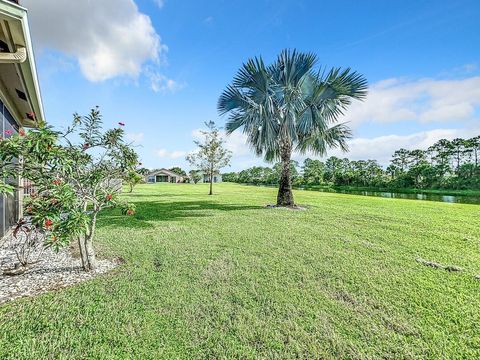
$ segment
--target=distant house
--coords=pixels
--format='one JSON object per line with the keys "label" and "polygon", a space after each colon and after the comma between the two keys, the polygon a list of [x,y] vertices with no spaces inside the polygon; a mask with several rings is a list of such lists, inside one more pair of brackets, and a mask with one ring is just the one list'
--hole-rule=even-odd
{"label": "distant house", "polygon": [[[200,177],[199,183],[209,183],[210,181],[209,176],[202,171],[198,171],[197,173],[199,174],[201,178]],[[216,172],[213,176],[213,181],[214,183],[218,183],[222,182],[222,176],[220,173]]]}
{"label": "distant house", "polygon": [[148,183],[160,183],[164,182],[173,183],[180,183],[184,182],[184,177],[181,175],[164,168],[158,170],[156,170],[150,173],[145,176],[145,181]]}

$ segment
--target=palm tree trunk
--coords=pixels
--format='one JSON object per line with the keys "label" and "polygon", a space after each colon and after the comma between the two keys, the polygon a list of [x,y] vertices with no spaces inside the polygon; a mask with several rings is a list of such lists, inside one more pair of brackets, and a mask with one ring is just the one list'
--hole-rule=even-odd
{"label": "palm tree trunk", "polygon": [[279,188],[277,198],[277,206],[293,206],[294,202],[292,190],[291,177],[290,167],[291,165],[291,145],[286,145],[282,147],[281,159],[282,167],[279,184]]}

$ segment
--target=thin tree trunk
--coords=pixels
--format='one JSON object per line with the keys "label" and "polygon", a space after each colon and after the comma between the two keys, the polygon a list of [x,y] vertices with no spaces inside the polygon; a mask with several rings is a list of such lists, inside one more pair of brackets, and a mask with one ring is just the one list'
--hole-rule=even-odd
{"label": "thin tree trunk", "polygon": [[86,271],[88,271],[88,259],[86,250],[85,245],[85,236],[84,234],[78,237],[78,243],[80,255],[81,260],[83,269]]}
{"label": "thin tree trunk", "polygon": [[95,252],[93,245],[93,236],[89,235],[91,236],[86,237],[86,242],[85,244],[88,262],[88,269],[87,271],[95,270],[97,266]]}
{"label": "thin tree trunk", "polygon": [[291,165],[291,145],[284,145],[282,148],[281,159],[282,167],[279,184],[279,188],[277,198],[277,206],[293,206],[294,202],[292,190],[291,177],[290,165]]}
{"label": "thin tree trunk", "polygon": [[210,171],[210,182],[209,191],[209,195],[213,195],[213,168],[211,168]]}
{"label": "thin tree trunk", "polygon": [[[83,269],[87,272],[89,267],[88,264],[88,258],[85,244],[86,240],[85,238],[86,236],[87,235],[83,234],[78,237],[78,243],[81,260]],[[86,212],[88,205],[86,202],[83,206],[83,211]]]}
{"label": "thin tree trunk", "polygon": [[89,271],[95,270],[96,266],[97,266],[95,252],[93,245],[93,241],[95,232],[97,214],[94,212],[91,222],[87,231],[85,235],[79,237],[79,244],[82,263],[83,269],[88,272]]}

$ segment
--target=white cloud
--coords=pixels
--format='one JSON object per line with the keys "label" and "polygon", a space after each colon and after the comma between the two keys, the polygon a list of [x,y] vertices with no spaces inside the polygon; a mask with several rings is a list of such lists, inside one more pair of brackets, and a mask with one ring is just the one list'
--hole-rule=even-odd
{"label": "white cloud", "polygon": [[187,154],[187,152],[179,150],[169,151],[165,149],[160,149],[156,151],[156,155],[161,158],[176,159],[182,158],[186,156]]}
{"label": "white cloud", "polygon": [[229,135],[224,134],[225,144],[226,148],[232,152],[236,156],[244,156],[252,153],[251,147],[247,143],[247,136],[240,132],[235,132]]}
{"label": "white cloud", "polygon": [[476,71],[478,68],[477,64],[473,63],[469,63],[471,64],[466,64],[461,67],[462,70],[468,73]]}
{"label": "white cloud", "polygon": [[365,122],[388,123],[412,120],[423,122],[434,122],[468,120],[474,116],[476,107],[480,106],[480,76],[456,80],[446,80],[424,79],[412,81],[396,78],[384,80],[373,84],[364,103],[355,102],[347,112],[344,120],[351,122],[351,126],[356,127]]}
{"label": "white cloud", "polygon": [[213,16],[209,16],[207,17],[202,21],[206,24],[209,24],[213,22],[214,21],[214,17]]}
{"label": "white cloud", "polygon": [[137,6],[133,0],[104,0],[100,1],[88,0],[75,1],[67,0],[24,0],[22,4],[28,8],[35,44],[41,47],[57,50],[77,59],[78,63],[83,74],[89,81],[96,82],[123,76],[137,79],[146,63],[159,64],[167,50],[153,26],[150,17],[140,12]]}
{"label": "white cloud", "polygon": [[140,144],[143,141],[144,137],[144,133],[140,132],[141,133],[128,133],[125,135],[126,139],[136,144]]}
{"label": "white cloud", "polygon": [[[328,152],[327,156],[347,157],[351,160],[362,160],[372,159],[377,160],[380,164],[385,165],[389,163],[392,154],[397,150],[401,148],[405,148],[409,150],[418,149],[426,149],[440,139],[446,139],[451,140],[458,137],[468,138],[480,133],[480,125],[476,128],[468,129],[437,129],[419,132],[406,135],[386,135],[373,138],[356,138],[349,141],[349,152],[344,153],[339,150],[335,149]],[[307,157],[315,158],[310,154],[305,156],[296,155],[294,159],[301,162]]]}
{"label": "white cloud", "polygon": [[471,117],[474,112],[474,107],[471,103],[465,102],[454,104],[447,104],[443,105],[439,104],[439,106],[431,109],[424,112],[420,115],[420,121],[424,122],[445,121],[456,119],[466,119]]}
{"label": "white cloud", "polygon": [[165,93],[169,92],[173,93],[181,89],[185,86],[171,79],[168,79],[166,76],[151,68],[147,68],[145,71],[146,76],[149,80],[151,89],[155,92]]}
{"label": "white cloud", "polygon": [[[220,132],[222,138],[225,142],[225,148],[232,152],[234,157],[250,155],[252,152],[249,145],[247,143],[247,136],[241,132],[237,131],[229,135],[226,134],[222,129]],[[192,131],[192,137],[196,140],[202,140],[203,136],[201,132],[203,129],[196,129]]]}
{"label": "white cloud", "polygon": [[164,5],[165,1],[163,0],[154,0],[155,4],[160,8],[162,8]]}
{"label": "white cloud", "polygon": [[[389,163],[392,155],[397,149],[404,148],[411,150],[418,149],[426,149],[440,139],[468,138],[480,134],[480,124],[476,127],[467,129],[437,129],[426,131],[418,132],[406,135],[387,135],[370,138],[355,138],[349,141],[349,152],[345,153],[337,149],[329,150],[324,160],[331,156],[336,156],[340,158],[347,158],[351,160],[364,160],[371,159],[376,160],[382,165],[386,167]],[[223,170],[226,171],[239,171],[254,166],[272,166],[272,164],[266,163],[262,158],[256,157],[247,145],[242,146],[240,140],[238,148],[234,147],[229,149],[237,149],[232,159],[232,170]],[[311,154],[301,155],[294,152],[292,159],[298,161],[301,166],[303,162],[307,157],[314,158],[318,158],[318,156]]]}
{"label": "white cloud", "polygon": [[[228,136],[222,129],[220,132],[223,140],[226,141],[224,145],[226,149],[232,152],[231,167],[226,167],[221,171],[225,172],[234,171],[239,171],[255,165],[266,165],[262,158],[256,157],[247,143],[247,139],[246,135],[239,131],[233,133]],[[191,133],[193,139],[203,141],[202,129],[194,129]]]}
{"label": "white cloud", "polygon": [[[476,128],[452,129],[437,129],[426,131],[418,132],[406,135],[385,135],[372,138],[355,138],[349,141],[349,151],[345,153],[338,149],[333,149],[329,151],[322,161],[331,156],[353,160],[377,160],[381,165],[386,166],[389,164],[392,154],[397,150],[401,148],[405,148],[409,150],[420,149],[426,149],[432,145],[440,139],[469,138],[480,134],[480,123]],[[237,171],[242,170],[254,166],[272,166],[272,164],[267,163],[261,158],[257,157],[250,151],[248,145],[245,150],[240,152],[241,155],[234,156],[232,160],[232,170]],[[310,153],[303,155],[294,152],[292,159],[298,161],[301,165],[306,158],[318,158],[318,156]]]}
{"label": "white cloud", "polygon": [[[480,124],[476,112],[480,104],[480,77],[472,77],[458,80],[442,80],[424,79],[413,81],[407,81],[403,79],[388,79],[375,83],[371,87],[368,99],[365,103],[355,103],[347,113],[346,120],[352,121],[352,127],[357,127],[363,123],[368,122],[384,123],[400,122],[410,120],[427,123],[457,120],[461,125],[457,128],[440,128],[403,135],[390,134],[371,138],[364,138],[358,137],[349,141],[350,152],[345,153],[335,149],[328,152],[327,156],[346,157],[353,160],[368,159],[377,159],[383,166],[388,164],[394,151],[400,148],[413,149],[426,149],[437,141],[443,138],[452,139],[459,137],[467,138],[480,134]],[[256,158],[246,141],[246,136],[240,132],[235,132],[228,137],[222,132],[227,148],[233,153],[232,166],[233,170],[239,170],[255,165],[263,165],[266,163],[260,158]],[[316,157],[310,154],[303,156],[295,154],[293,158],[301,163],[307,157]],[[192,131],[192,137],[197,140],[202,138],[200,129]],[[468,123],[474,127],[466,128]]]}

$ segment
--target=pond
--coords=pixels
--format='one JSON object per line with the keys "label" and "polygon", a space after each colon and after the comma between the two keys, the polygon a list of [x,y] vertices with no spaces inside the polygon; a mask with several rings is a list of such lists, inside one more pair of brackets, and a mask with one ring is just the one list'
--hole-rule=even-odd
{"label": "pond", "polygon": [[340,193],[357,195],[381,197],[386,198],[405,199],[418,200],[433,201],[449,203],[454,203],[475,204],[480,205],[480,196],[460,195],[448,195],[425,193],[406,193],[382,191],[359,190],[324,188],[298,188],[298,190],[318,191],[323,192]]}

